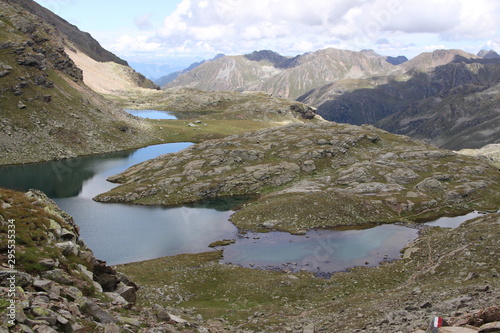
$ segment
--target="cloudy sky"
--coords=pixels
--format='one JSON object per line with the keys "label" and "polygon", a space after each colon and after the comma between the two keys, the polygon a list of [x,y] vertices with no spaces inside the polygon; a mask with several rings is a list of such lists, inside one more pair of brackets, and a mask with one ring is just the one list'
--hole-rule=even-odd
{"label": "cloudy sky", "polygon": [[496,0],[253,0],[145,0],[138,1],[120,0],[35,0],[40,4],[50,9],[81,29],[90,33],[105,47],[128,61],[161,64],[178,59],[208,59],[219,53],[230,55],[249,53],[255,50],[271,49],[281,54],[291,56],[328,47],[354,50],[373,49],[380,54],[396,56],[405,55],[410,58],[420,53],[441,48],[459,48],[475,54],[482,48],[493,48],[500,52],[500,37],[497,20],[500,16],[500,1]]}

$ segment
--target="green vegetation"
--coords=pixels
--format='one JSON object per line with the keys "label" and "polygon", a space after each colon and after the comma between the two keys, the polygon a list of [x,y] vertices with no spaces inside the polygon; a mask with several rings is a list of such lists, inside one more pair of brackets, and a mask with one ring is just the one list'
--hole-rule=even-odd
{"label": "green vegetation", "polygon": [[484,161],[460,155],[367,126],[361,127],[323,122],[319,123],[297,124],[242,134],[223,139],[207,141],[180,152],[141,163],[109,179],[122,185],[96,197],[99,202],[123,202],[147,205],[176,205],[225,197],[258,196],[257,200],[245,205],[232,216],[231,220],[239,229],[259,231],[270,230],[265,225],[273,224],[273,229],[295,233],[312,228],[373,223],[391,223],[401,221],[423,221],[445,215],[456,215],[475,210],[496,210],[500,201],[500,176],[497,169]]}
{"label": "green vegetation", "polygon": [[[334,273],[329,279],[319,278],[308,272],[294,273],[283,271],[264,271],[217,263],[222,251],[177,256],[118,266],[118,268],[136,281],[140,281],[139,305],[146,306],[160,304],[169,307],[189,308],[209,319],[223,318],[226,324],[241,329],[279,331],[299,323],[314,321],[317,328],[332,332],[363,328],[365,325],[382,326],[381,322],[389,312],[415,305],[419,307],[429,300],[436,307],[448,300],[463,295],[470,295],[479,302],[482,297],[485,303],[492,300],[483,293],[476,292],[478,282],[498,289],[500,281],[491,274],[497,263],[490,253],[497,245],[500,239],[500,215],[493,214],[466,223],[458,229],[431,228],[422,233],[421,238],[409,246],[417,249],[411,257],[382,265],[375,268],[355,268],[347,272]],[[467,278],[473,271],[475,278]],[[427,317],[420,325],[426,325]]]}
{"label": "green vegetation", "polygon": [[[90,265],[74,255],[63,255],[62,250],[55,245],[50,237],[51,233],[48,231],[55,228],[72,232],[75,227],[67,222],[63,217],[64,213],[55,211],[53,207],[49,207],[30,197],[22,193],[6,189],[0,189],[0,257],[3,262],[7,262],[8,249],[9,221],[14,221],[15,228],[16,260],[15,268],[33,274],[41,273],[50,269],[45,265],[41,264],[42,259],[50,259],[59,260],[60,267],[66,270],[71,275],[75,274],[80,275],[75,269],[76,264]],[[91,281],[88,281],[91,287],[93,288]]]}

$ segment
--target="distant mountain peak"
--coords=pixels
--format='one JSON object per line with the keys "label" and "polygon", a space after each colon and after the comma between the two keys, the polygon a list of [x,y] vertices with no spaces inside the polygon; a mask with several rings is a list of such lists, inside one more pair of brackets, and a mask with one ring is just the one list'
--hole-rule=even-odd
{"label": "distant mountain peak", "polygon": [[408,61],[408,58],[405,56],[401,55],[396,57],[388,56],[387,55],[386,61],[393,65],[399,65],[404,63]]}
{"label": "distant mountain peak", "polygon": [[359,52],[362,54],[363,54],[368,57],[379,57],[381,56],[372,49],[364,49]]}
{"label": "distant mountain peak", "polygon": [[289,58],[281,55],[276,52],[269,50],[262,50],[258,51],[255,51],[249,54],[244,55],[245,58],[251,61],[257,61],[255,62],[263,61],[267,61],[271,62],[274,66],[275,67],[280,68],[284,68],[288,66]]}
{"label": "distant mountain peak", "polygon": [[500,55],[492,49],[488,51],[483,49],[478,54],[478,56],[484,59],[500,58]]}

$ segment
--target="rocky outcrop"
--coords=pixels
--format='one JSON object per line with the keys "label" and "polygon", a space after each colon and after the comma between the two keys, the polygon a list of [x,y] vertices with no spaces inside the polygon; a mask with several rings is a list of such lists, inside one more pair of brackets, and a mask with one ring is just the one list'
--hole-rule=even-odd
{"label": "rocky outcrop", "polygon": [[[37,3],[31,0],[8,0],[9,3],[19,9],[27,11],[53,26],[61,33],[65,35],[73,44],[77,45],[84,52],[97,61],[105,62],[112,61],[123,65],[127,65],[126,61],[118,57],[112,53],[106,50],[89,34],[81,31],[76,27]],[[39,28],[28,21],[22,21],[20,27],[23,32],[33,32]]]}
{"label": "rocky outcrop", "polygon": [[314,227],[388,221],[421,220],[447,212],[451,214],[474,209],[495,209],[499,199],[498,186],[500,178],[496,168],[480,160],[466,157],[400,136],[396,136],[370,126],[358,126],[330,123],[296,124],[201,143],[178,153],[165,155],[137,165],[109,179],[122,185],[96,197],[97,201],[163,205],[173,205],[222,197],[260,195],[259,200],[245,206],[232,217],[233,222],[243,229],[261,229],[270,220],[276,221],[273,228],[295,232]]}
{"label": "rocky outcrop", "polygon": [[316,109],[306,104],[288,99],[273,97],[266,93],[260,92],[224,92],[218,91],[208,92],[195,89],[181,88],[183,89],[170,89],[157,94],[148,100],[140,99],[135,101],[129,107],[144,109],[149,109],[153,108],[171,111],[175,111],[178,118],[189,118],[192,110],[198,118],[217,119],[251,120],[256,119],[267,121],[283,121],[308,120],[316,117]]}
{"label": "rocky outcrop", "polygon": [[[138,286],[126,276],[95,257],[79,236],[79,229],[73,219],[44,194],[36,189],[24,194],[2,189],[0,193],[0,255],[2,262],[0,269],[0,287],[2,291],[0,323],[0,332],[175,332],[177,323],[180,328],[190,324],[185,320],[181,319],[159,305],[154,309],[137,309],[136,305]],[[7,230],[15,231],[15,242],[9,242],[11,233]]]}
{"label": "rocky outcrop", "polygon": [[494,164],[498,166],[500,166],[500,144],[496,143],[498,144],[490,144],[478,149],[463,149],[458,151],[459,154],[463,154],[463,155],[483,157]]}
{"label": "rocky outcrop", "polygon": [[[8,223],[8,217],[23,214],[21,206],[28,208],[31,204],[40,214],[39,226],[41,230],[36,230],[40,237],[34,239],[30,245],[24,245],[19,240],[16,248],[17,262],[14,266],[15,270],[2,268],[0,272],[0,283],[5,289],[15,285],[15,294],[20,301],[16,303],[15,325],[10,325],[8,316],[2,321],[4,325],[11,326],[18,325],[40,330],[42,326],[52,330],[72,331],[88,326],[87,320],[96,321],[101,323],[118,322],[109,311],[101,307],[130,307],[135,303],[137,286],[104,262],[95,258],[91,251],[79,237],[79,229],[70,216],[58,208],[56,204],[40,191],[32,190],[22,196],[3,192],[1,200],[3,209],[2,214],[2,227]],[[18,240],[26,237],[23,224],[30,222],[19,218],[12,218]],[[26,256],[30,251],[37,251],[32,256]],[[2,249],[6,239],[2,233]],[[108,305],[102,304],[106,299],[110,299]],[[9,278],[16,282],[9,284]]]}

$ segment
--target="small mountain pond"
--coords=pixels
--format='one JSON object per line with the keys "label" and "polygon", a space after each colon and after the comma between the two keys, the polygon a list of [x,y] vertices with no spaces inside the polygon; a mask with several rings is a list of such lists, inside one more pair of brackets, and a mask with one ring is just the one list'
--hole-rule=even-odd
{"label": "small mountain pond", "polygon": [[[133,262],[186,253],[196,253],[212,250],[207,246],[213,242],[224,239],[235,239],[235,243],[225,247],[222,262],[237,264],[247,267],[301,269],[324,272],[340,271],[358,265],[374,266],[385,260],[397,259],[403,246],[417,237],[417,230],[398,225],[380,225],[362,229],[331,229],[311,230],[305,235],[293,235],[283,232],[255,233],[240,234],[229,218],[241,200],[222,200],[174,208],[98,203],[91,198],[116,186],[106,181],[109,176],[119,173],[131,166],[166,153],[176,152],[187,147],[192,143],[169,143],[135,150],[75,158],[59,161],[0,167],[0,186],[25,191],[34,188],[42,190],[64,210],[70,214],[79,226],[81,237],[93,251],[96,257],[106,261],[112,265]],[[478,215],[472,212],[464,217],[440,219],[434,222],[442,226],[451,226]],[[147,115],[153,120],[166,118],[151,118],[159,115],[148,109],[141,116]]]}

